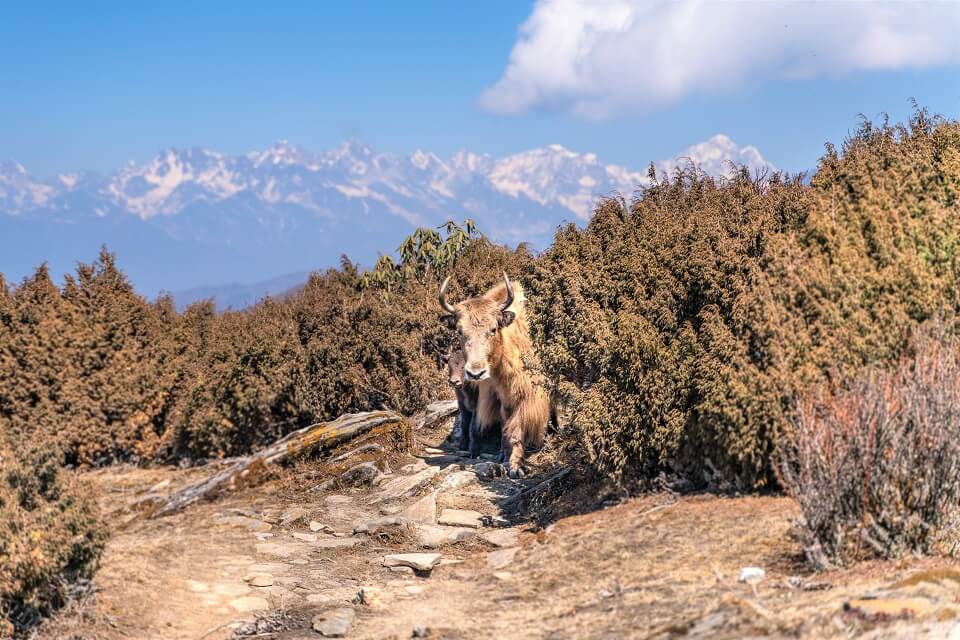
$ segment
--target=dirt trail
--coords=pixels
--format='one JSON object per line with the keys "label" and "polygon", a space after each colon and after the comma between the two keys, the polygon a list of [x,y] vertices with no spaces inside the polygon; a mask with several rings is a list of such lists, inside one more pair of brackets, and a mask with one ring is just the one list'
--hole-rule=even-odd
{"label": "dirt trail", "polygon": [[[587,514],[562,519],[544,530],[506,520],[505,502],[528,484],[487,476],[490,463],[459,458],[455,452],[439,449],[445,433],[443,428],[418,435],[418,454],[371,484],[345,490],[290,493],[275,481],[162,519],[132,521],[111,539],[98,579],[96,627],[73,629],[78,637],[222,639],[258,630],[245,624],[261,619],[258,638],[321,638],[311,627],[314,616],[352,616],[348,638],[630,638],[784,636],[824,637],[871,633],[879,637],[948,637],[947,605],[960,595],[960,579],[932,580],[911,587],[937,606],[919,616],[931,623],[904,622],[896,600],[892,614],[842,610],[844,603],[872,592],[889,599],[889,582],[946,565],[935,561],[865,564],[852,571],[809,575],[787,533],[797,510],[788,498],[650,495]],[[113,469],[89,474],[105,490],[107,507],[128,503],[156,483],[184,484],[197,471]],[[426,573],[385,567],[384,556],[407,552],[440,553],[443,561]],[[448,508],[476,512],[483,518],[467,527],[431,523]],[[756,587],[738,582],[738,572],[747,565],[765,568],[766,578]],[[271,634],[280,621],[292,629]],[[405,525],[388,521],[403,516]]]}

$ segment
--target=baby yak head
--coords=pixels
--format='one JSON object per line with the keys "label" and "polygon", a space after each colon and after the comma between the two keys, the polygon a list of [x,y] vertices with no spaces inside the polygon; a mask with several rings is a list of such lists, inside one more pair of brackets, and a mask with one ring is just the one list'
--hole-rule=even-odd
{"label": "baby yak head", "polygon": [[505,272],[503,287],[498,286],[483,295],[468,299],[454,305],[448,303],[445,296],[450,277],[445,279],[439,290],[439,301],[442,308],[449,314],[446,318],[448,325],[458,331],[465,359],[464,370],[464,378],[468,383],[487,379],[490,375],[491,362],[495,362],[501,354],[502,345],[501,330],[509,326],[515,319],[515,313],[509,309],[514,300],[513,288]]}
{"label": "baby yak head", "polygon": [[443,362],[445,363],[449,384],[456,389],[462,388],[464,383],[465,356],[462,349],[451,348],[442,358]]}

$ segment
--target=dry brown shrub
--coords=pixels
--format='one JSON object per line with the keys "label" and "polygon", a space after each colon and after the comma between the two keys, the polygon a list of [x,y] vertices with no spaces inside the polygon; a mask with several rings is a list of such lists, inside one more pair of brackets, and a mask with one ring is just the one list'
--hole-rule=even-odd
{"label": "dry brown shrub", "polygon": [[11,448],[0,433],[0,637],[22,637],[45,616],[65,604],[73,584],[90,577],[95,569],[106,540],[106,529],[99,519],[98,509],[88,490],[60,466],[60,455],[48,448]]}
{"label": "dry brown shrub", "polygon": [[960,355],[956,341],[945,337],[941,326],[921,332],[914,346],[914,354],[892,371],[873,369],[842,389],[819,388],[803,397],[782,442],[779,476],[783,487],[799,502],[803,515],[803,541],[808,559],[820,569],[872,557],[893,558],[909,552],[926,553],[938,548],[949,551],[956,543],[960,511]]}
{"label": "dry brown shrub", "polygon": [[839,153],[829,147],[810,183],[786,176],[751,176],[742,170],[731,179],[718,181],[686,168],[640,192],[631,204],[619,199],[602,200],[585,230],[571,226],[560,231],[553,246],[535,264],[528,295],[535,311],[532,326],[551,385],[569,408],[572,433],[597,469],[618,481],[676,471],[702,486],[756,488],[773,482],[772,454],[799,393],[832,375],[849,376],[867,364],[895,362],[905,347],[904,336],[924,320],[960,309],[960,218],[956,214],[960,176],[960,125],[933,118],[920,109],[910,123],[900,126],[864,124]]}

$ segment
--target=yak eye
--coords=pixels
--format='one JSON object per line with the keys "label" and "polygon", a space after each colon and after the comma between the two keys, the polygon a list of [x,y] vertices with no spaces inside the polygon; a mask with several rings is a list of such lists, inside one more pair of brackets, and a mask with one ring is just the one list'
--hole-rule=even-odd
{"label": "yak eye", "polygon": [[497,327],[493,327],[489,332],[490,335],[492,336],[496,334],[497,332]]}

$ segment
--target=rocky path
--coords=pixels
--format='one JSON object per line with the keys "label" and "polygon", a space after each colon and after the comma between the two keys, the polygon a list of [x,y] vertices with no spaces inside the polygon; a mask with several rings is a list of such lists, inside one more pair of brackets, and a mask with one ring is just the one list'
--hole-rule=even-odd
{"label": "rocky path", "polygon": [[[471,460],[441,446],[447,427],[419,435],[414,456],[386,456],[377,442],[356,442],[357,451],[338,462],[337,480],[294,491],[278,480],[156,520],[131,520],[110,542],[97,582],[96,611],[84,621],[46,635],[58,638],[286,639],[351,638],[689,638],[806,637],[946,638],[960,631],[953,618],[960,612],[960,572],[951,561],[930,559],[867,564],[817,576],[807,571],[789,534],[797,508],[788,498],[649,495],[586,514],[561,519],[544,530],[511,518],[510,499],[534,481],[518,482],[496,475],[497,466],[486,460]],[[129,503],[157,484],[188,482],[193,471],[114,469],[90,474],[106,491],[107,504]],[[743,567],[763,567],[762,578],[739,582]]]}
{"label": "rocky path", "polygon": [[[457,609],[470,610],[471,584],[479,580],[510,581],[510,565],[527,534],[504,518],[503,504],[520,490],[518,483],[502,477],[501,468],[488,460],[463,458],[455,451],[421,443],[416,456],[395,470],[375,459],[349,466],[336,481],[292,500],[271,495],[269,487],[196,506],[183,513],[151,521],[134,521],[112,543],[97,582],[101,585],[100,606],[126,637],[160,638],[301,637],[381,638],[395,634],[403,639],[432,628],[450,638],[463,634],[453,628],[471,620],[469,616],[456,616]],[[115,473],[98,478],[114,500],[131,500],[145,484],[161,478],[163,471],[127,470],[120,483]],[[154,590],[155,598],[127,598],[132,584]],[[358,454],[378,452],[375,444],[355,448]],[[431,440],[442,440],[442,429]]]}

